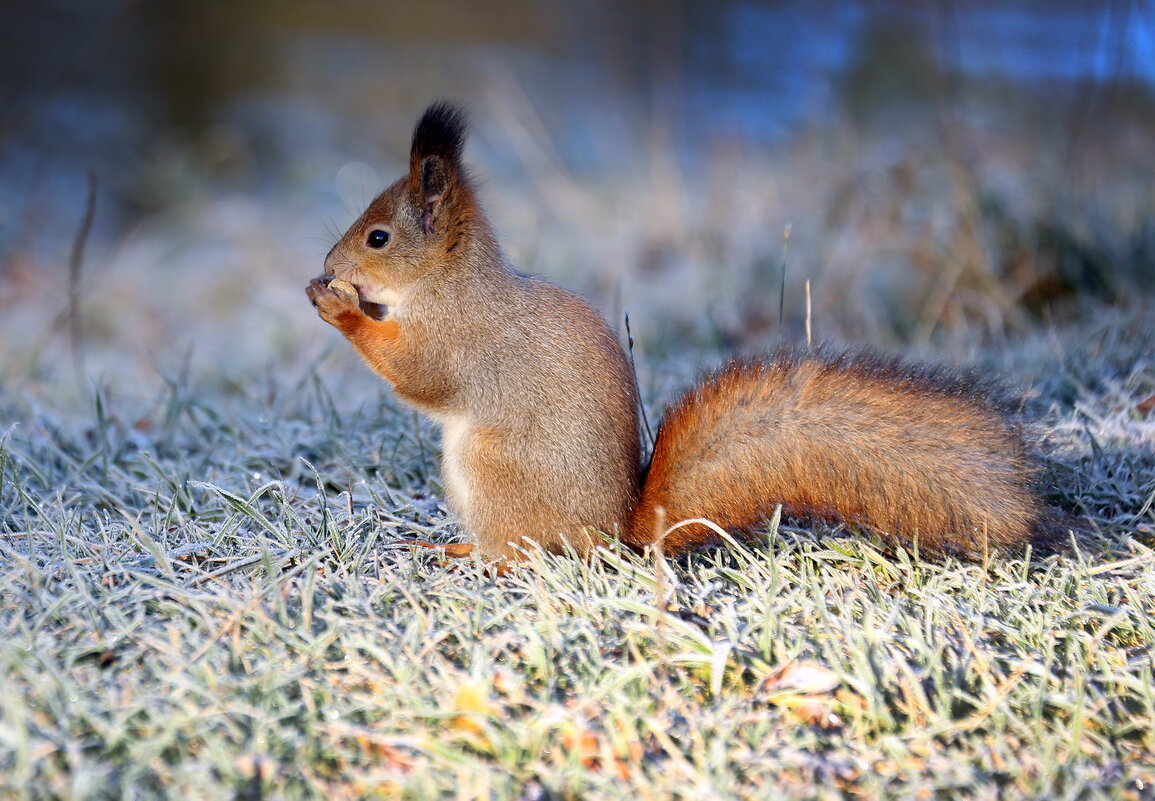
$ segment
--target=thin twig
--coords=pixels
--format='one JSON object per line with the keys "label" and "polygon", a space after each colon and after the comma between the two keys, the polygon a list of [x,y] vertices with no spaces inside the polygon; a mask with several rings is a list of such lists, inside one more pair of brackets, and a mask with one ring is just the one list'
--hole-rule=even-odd
{"label": "thin twig", "polygon": [[95,212],[97,189],[97,181],[94,173],[89,171],[87,178],[87,193],[84,214],[79,228],[74,239],[69,262],[68,291],[68,322],[70,346],[76,380],[78,388],[82,388],[85,376],[83,351],[80,300],[80,282],[86,244],[92,228]]}
{"label": "thin twig", "polygon": [[666,524],[667,516],[665,507],[660,505],[655,507],[653,552],[655,576],[654,591],[654,601],[656,609],[656,636],[659,653],[664,661],[666,655],[665,642],[665,627],[667,608],[665,581],[664,542],[666,534]]}
{"label": "thin twig", "polygon": [[[634,356],[634,341],[630,325],[628,313],[624,315],[630,366],[634,376],[635,385],[640,387]],[[654,447],[655,439],[649,424],[645,408],[639,390],[638,397],[638,405],[642,420],[651,449]]]}
{"label": "thin twig", "polygon": [[788,248],[792,225],[787,223],[784,230],[783,261],[780,288],[779,317],[779,326],[783,325],[785,291],[787,278],[788,266]]}
{"label": "thin twig", "polygon": [[812,314],[811,291],[810,279],[807,279],[805,283],[805,302],[806,306],[805,325],[806,342],[808,351],[812,346]]}

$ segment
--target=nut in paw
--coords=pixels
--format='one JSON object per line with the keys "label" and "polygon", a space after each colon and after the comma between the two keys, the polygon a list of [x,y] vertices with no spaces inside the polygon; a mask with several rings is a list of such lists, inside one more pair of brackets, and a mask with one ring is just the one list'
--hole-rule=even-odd
{"label": "nut in paw", "polygon": [[351,296],[355,298],[358,297],[358,291],[354,285],[346,281],[334,278],[328,284],[328,289]]}
{"label": "nut in paw", "polygon": [[[330,276],[322,276],[311,280],[306,289],[306,294],[322,319],[333,325],[338,325],[338,320],[348,315],[363,316],[356,291],[350,283],[336,281]],[[354,291],[350,292],[345,291],[345,286]],[[335,283],[344,286],[334,286]]]}

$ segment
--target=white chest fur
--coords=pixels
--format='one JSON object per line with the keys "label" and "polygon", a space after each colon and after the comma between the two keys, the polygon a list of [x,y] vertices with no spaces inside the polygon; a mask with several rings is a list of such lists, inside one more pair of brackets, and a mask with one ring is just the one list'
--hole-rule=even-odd
{"label": "white chest fur", "polygon": [[393,289],[384,287],[367,287],[361,290],[361,299],[373,303],[386,306],[391,310],[395,310],[400,304],[402,300],[401,294],[397,291]]}
{"label": "white chest fur", "polygon": [[442,481],[451,510],[468,525],[466,519],[470,491],[467,472],[465,468],[464,453],[469,443],[470,426],[466,417],[449,417],[440,419],[442,426]]}

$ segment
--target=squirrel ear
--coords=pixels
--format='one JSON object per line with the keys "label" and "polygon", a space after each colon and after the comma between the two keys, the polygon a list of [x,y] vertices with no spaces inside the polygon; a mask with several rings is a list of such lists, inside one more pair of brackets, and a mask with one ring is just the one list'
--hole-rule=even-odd
{"label": "squirrel ear", "polygon": [[420,162],[420,204],[423,209],[422,218],[422,226],[426,233],[432,233],[434,226],[434,219],[449,188],[449,176],[444,162],[439,156],[427,156]]}
{"label": "squirrel ear", "polygon": [[409,193],[422,212],[422,226],[428,234],[433,231],[436,217],[461,176],[461,157],[467,126],[466,116],[460,107],[443,101],[432,104],[425,112],[414,130],[411,151],[409,178]]}

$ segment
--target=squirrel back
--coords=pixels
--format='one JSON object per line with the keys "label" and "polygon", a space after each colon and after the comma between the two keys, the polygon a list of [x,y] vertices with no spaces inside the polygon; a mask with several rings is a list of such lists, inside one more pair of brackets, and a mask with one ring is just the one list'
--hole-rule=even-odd
{"label": "squirrel back", "polygon": [[[653,542],[659,506],[669,525],[700,516],[730,530],[751,528],[781,504],[787,514],[846,521],[918,546],[921,552],[979,554],[989,547],[1018,546],[1039,533],[1054,533],[1061,517],[1046,508],[1031,489],[1031,466],[1012,418],[981,382],[859,354],[780,352],[768,358],[737,363],[705,379],[675,404],[661,425],[649,467],[641,469],[636,383],[622,347],[605,320],[580,297],[511,269],[483,212],[460,156],[466,132],[463,113],[441,102],[429,107],[414,131],[408,172],[376,198],[327,255],[326,274],[312,281],[306,291],[321,317],[343,333],[369,366],[390,383],[399,398],[441,424],[442,480],[449,505],[486,559],[508,559],[533,542],[551,550],[590,554],[604,532],[640,549]],[[710,539],[709,528],[692,524],[676,528],[664,539],[667,553],[677,553]]]}

